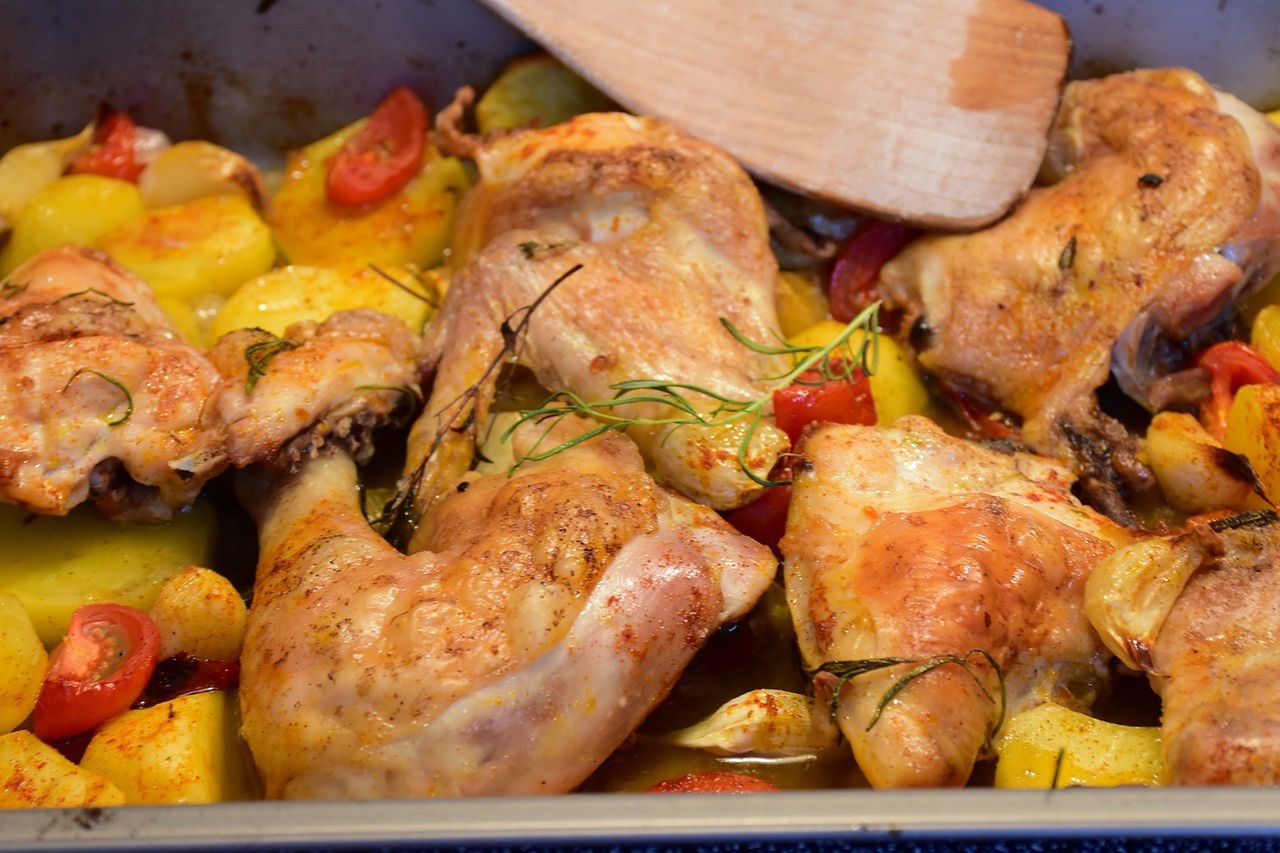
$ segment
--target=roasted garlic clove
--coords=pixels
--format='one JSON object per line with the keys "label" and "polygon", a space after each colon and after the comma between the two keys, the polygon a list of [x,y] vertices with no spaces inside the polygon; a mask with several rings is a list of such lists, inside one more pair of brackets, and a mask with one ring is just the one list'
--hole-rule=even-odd
{"label": "roasted garlic clove", "polygon": [[75,136],[63,139],[32,143],[16,146],[0,157],[0,231],[6,230],[19,209],[40,190],[62,176],[68,165],[88,147],[92,140],[94,128],[92,123]]}
{"label": "roasted garlic clove", "polygon": [[203,141],[184,141],[160,151],[143,171],[139,179],[139,188],[147,207],[169,206],[209,195],[242,194],[259,212],[265,208],[267,195],[262,176],[254,165],[242,156],[222,147]]}
{"label": "roasted garlic clove", "polygon": [[696,724],[655,738],[656,742],[703,750],[720,755],[752,755],[764,757],[785,757],[814,754],[835,746],[840,738],[826,708],[807,696],[782,690],[758,689],[733,699]]}

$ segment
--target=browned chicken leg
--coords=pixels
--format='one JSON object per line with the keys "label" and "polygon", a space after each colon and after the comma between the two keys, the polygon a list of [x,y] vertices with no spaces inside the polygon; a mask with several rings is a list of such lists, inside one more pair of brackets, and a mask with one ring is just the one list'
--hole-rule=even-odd
{"label": "browned chicken leg", "polygon": [[767,548],[731,530],[714,512],[655,486],[630,440],[614,433],[583,443],[547,462],[529,465],[513,475],[470,476],[435,507],[424,551],[405,557],[372,532],[359,509],[355,468],[345,455],[305,462],[297,475],[278,480],[251,500],[262,533],[260,565],[242,663],[243,729],[271,797],[324,798],[556,793],[571,790],[614,750],[668,692],[700,644],[720,623],[743,616],[773,579],[776,564]]}
{"label": "browned chicken leg", "polygon": [[1144,670],[1163,701],[1162,734],[1167,767],[1174,783],[1192,785],[1225,784],[1280,785],[1280,666],[1275,659],[1280,637],[1280,524],[1272,513],[1251,513],[1232,518],[1196,519],[1186,533],[1121,549],[1101,563],[1088,585],[1088,614],[1105,640],[1126,664]]}
{"label": "browned chicken leg", "polygon": [[[866,777],[877,787],[964,785],[1004,714],[1050,700],[1087,707],[1105,672],[1106,652],[1083,614],[1083,586],[1092,568],[1126,533],[1081,505],[1070,495],[1071,474],[1053,462],[1027,453],[1004,453],[948,436],[928,420],[910,416],[891,429],[830,425],[810,429],[800,446],[787,531],[782,541],[787,593],[804,662],[813,669],[827,662],[901,658],[917,661],[878,669],[852,678],[838,695],[838,720]],[[970,668],[951,662],[916,677],[885,704],[886,691],[920,663],[939,655],[959,655]],[[997,675],[985,657],[970,650],[985,650],[1004,671],[1008,708],[1003,707]]]}
{"label": "browned chicken leg", "polygon": [[[1249,281],[1274,270],[1279,237],[1271,187],[1264,195],[1257,157],[1273,144],[1260,137],[1255,142],[1237,120],[1203,79],[1184,69],[1133,72],[1069,85],[1052,136],[1044,174],[1054,183],[1034,190],[1008,220],[976,234],[927,237],[916,242],[883,269],[879,285],[890,305],[906,310],[922,349],[919,362],[951,386],[1004,408],[1023,418],[1022,438],[1034,449],[1068,461],[1081,476],[1086,495],[1117,517],[1126,516],[1119,488],[1146,488],[1151,476],[1136,459],[1124,428],[1100,414],[1093,392],[1106,381],[1116,343],[1117,372],[1125,389],[1143,404],[1167,404],[1179,390],[1159,379],[1186,357],[1182,349],[1159,350],[1161,334],[1178,340],[1212,320]],[[1272,134],[1264,124],[1254,134]]]}
{"label": "browned chicken leg", "polygon": [[[479,141],[466,139],[453,142],[475,156],[482,180],[465,201],[457,243],[459,259],[467,262],[451,284],[442,310],[427,333],[433,351],[443,351],[433,392],[411,440],[407,472],[426,466],[418,480],[416,514],[420,516],[471,465],[477,426],[484,423],[493,392],[492,378],[476,385],[503,348],[503,319],[538,301],[554,279],[578,264],[582,267],[539,304],[512,355],[551,390],[569,390],[592,402],[613,397],[612,384],[638,378],[690,383],[736,399],[750,400],[769,393],[764,378],[784,372],[774,357],[757,353],[735,341],[719,321],[726,318],[753,340],[770,342],[777,326],[773,297],[776,274],[762,204],[749,179],[728,155],[657,120],[620,114],[589,114],[543,130],[527,130]],[[743,504],[759,492],[736,460],[745,425],[721,428],[633,426],[628,432],[665,481],[693,498],[721,510]],[[764,476],[787,445],[786,437],[769,422],[756,431],[747,465]],[[655,409],[638,405],[618,414],[653,416]],[[694,404],[709,410],[715,402],[691,393]]]}

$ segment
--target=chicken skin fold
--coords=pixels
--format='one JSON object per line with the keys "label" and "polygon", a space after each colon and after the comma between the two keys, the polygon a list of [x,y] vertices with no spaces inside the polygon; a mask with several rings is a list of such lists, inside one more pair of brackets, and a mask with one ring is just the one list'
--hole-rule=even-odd
{"label": "chicken skin fold", "polygon": [[554,459],[524,467],[513,475],[470,476],[435,508],[426,550],[405,557],[372,531],[360,511],[354,465],[344,454],[303,462],[299,473],[247,491],[260,527],[261,557],[242,661],[243,730],[271,798],[356,798],[559,793],[574,788],[619,745],[669,691],[699,646],[719,624],[743,616],[771,582],[777,565],[768,549],[730,529],[715,513],[653,484],[631,440],[613,433],[578,445]]}
{"label": "chicken skin fold", "polygon": [[[885,693],[917,664],[892,665],[851,678],[837,696],[837,720],[867,778],[876,787],[932,787],[964,784],[1004,715],[1050,700],[1087,708],[1104,677],[1108,654],[1083,614],[1083,587],[1092,567],[1128,534],[1071,497],[1072,474],[1052,461],[1027,453],[1004,452],[948,436],[926,418],[906,417],[892,428],[828,425],[810,428],[799,447],[787,531],[782,541],[786,588],[803,660],[811,670],[829,662],[900,658],[921,662],[939,655],[960,655],[970,668],[951,663],[914,678],[886,703]],[[1008,708],[1003,706],[998,674],[985,657],[970,651],[984,650],[1003,671]]]}

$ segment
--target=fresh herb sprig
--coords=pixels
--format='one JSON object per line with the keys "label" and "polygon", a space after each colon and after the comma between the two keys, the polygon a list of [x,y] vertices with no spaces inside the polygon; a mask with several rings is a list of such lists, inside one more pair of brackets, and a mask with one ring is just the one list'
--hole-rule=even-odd
{"label": "fresh herb sprig", "polygon": [[115,386],[124,395],[126,408],[120,416],[108,416],[105,422],[107,426],[114,428],[127,422],[134,412],[134,401],[128,388],[121,380],[97,370],[89,368],[79,368],[73,373],[64,386],[63,390],[64,394],[76,379],[84,375],[92,375]]}
{"label": "fresh herb sprig", "polygon": [[246,347],[244,355],[248,368],[245,381],[245,390],[246,396],[251,395],[260,379],[265,376],[269,363],[277,356],[284,352],[297,348],[300,344],[284,339],[274,337],[268,340],[259,341]]}
{"label": "fresh herb sprig", "polygon": [[983,649],[972,649],[963,654],[947,653],[927,658],[908,658],[894,657],[826,662],[810,671],[810,677],[824,672],[836,676],[837,681],[832,694],[829,711],[833,723],[836,718],[840,696],[845,685],[853,678],[880,669],[910,664],[918,665],[896,680],[881,696],[865,729],[868,733],[879,721],[887,705],[916,679],[943,666],[954,665],[962,667],[973,679],[984,696],[994,703],[995,699],[987,689],[983,680],[968,661],[976,655],[985,659],[995,672],[998,681],[1000,710],[997,719],[990,732],[989,738],[998,732],[1004,721],[1007,709],[1007,697],[1004,670],[989,652]]}
{"label": "fresh herb sprig", "polygon": [[[878,317],[879,301],[867,307],[827,344],[820,346],[770,345],[751,340],[726,319],[721,318],[720,323],[738,343],[762,355],[785,355],[792,358],[791,368],[782,374],[761,378],[775,387],[755,399],[739,400],[694,384],[645,379],[629,380],[610,385],[614,397],[592,402],[569,390],[553,392],[539,407],[522,413],[500,438],[505,443],[519,427],[531,421],[548,426],[540,438],[511,466],[512,473],[524,463],[545,460],[603,434],[639,426],[669,427],[663,441],[682,427],[723,427],[738,423],[747,424],[736,453],[739,466],[748,477],[761,486],[777,486],[789,482],[760,476],[747,464],[751,441],[770,408],[773,390],[795,383],[818,386],[833,381],[852,379],[858,369],[871,376],[877,370],[879,357]],[[594,419],[598,425],[547,450],[539,448],[559,420],[572,414]],[[626,414],[624,408],[639,405],[658,406],[660,412],[648,417]],[[860,329],[864,333],[855,345],[851,340]]]}

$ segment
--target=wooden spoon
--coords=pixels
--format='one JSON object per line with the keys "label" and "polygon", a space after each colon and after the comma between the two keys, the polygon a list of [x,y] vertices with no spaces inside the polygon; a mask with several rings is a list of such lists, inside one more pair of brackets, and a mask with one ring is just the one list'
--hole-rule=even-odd
{"label": "wooden spoon", "polygon": [[668,120],[726,149],[761,178],[881,216],[936,228],[975,228],[999,218],[1026,192],[1040,164],[1068,62],[1070,40],[1061,18],[1024,0],[484,0],[490,6],[627,108]]}

